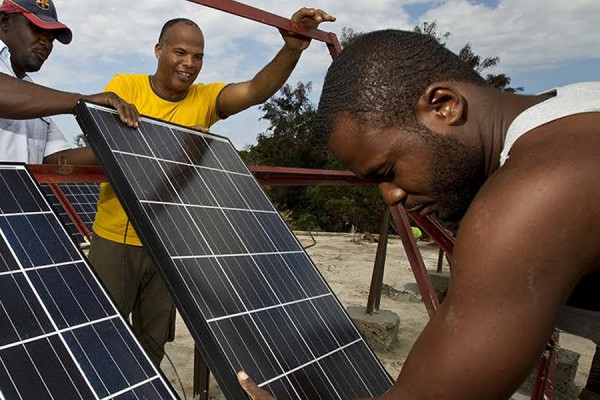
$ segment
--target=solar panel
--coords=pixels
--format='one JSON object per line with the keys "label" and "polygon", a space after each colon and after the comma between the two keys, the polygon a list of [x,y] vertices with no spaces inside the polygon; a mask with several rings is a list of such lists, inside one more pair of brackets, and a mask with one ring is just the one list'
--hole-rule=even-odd
{"label": "solar panel", "polygon": [[100,183],[60,183],[59,186],[78,214],[87,228],[89,232],[94,232],[92,227],[97,210],[97,205],[100,189]]}
{"label": "solar panel", "polygon": [[70,239],[25,167],[16,165],[0,165],[0,399],[161,399],[175,398],[171,389],[152,364],[109,299],[75,245]]}
{"label": "solar panel", "polygon": [[113,111],[87,103],[80,103],[76,108],[77,118],[127,213],[151,256],[206,362],[229,400],[246,398],[235,377],[236,371],[244,369],[263,387],[282,399],[343,399],[381,395],[391,387],[391,379],[362,338],[331,290],[227,139],[147,118],[143,119],[136,131],[124,126]]}

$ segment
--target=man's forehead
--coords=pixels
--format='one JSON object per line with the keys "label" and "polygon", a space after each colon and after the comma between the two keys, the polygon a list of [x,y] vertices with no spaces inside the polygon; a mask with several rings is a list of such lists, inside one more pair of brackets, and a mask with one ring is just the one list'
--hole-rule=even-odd
{"label": "man's forehead", "polygon": [[168,28],[165,32],[164,37],[164,41],[167,43],[180,40],[185,37],[186,38],[193,38],[198,40],[204,43],[204,37],[202,31],[198,28],[192,25],[188,24],[184,22],[178,22]]}
{"label": "man's forehead", "polygon": [[331,152],[337,159],[357,174],[364,175],[374,167],[372,166],[380,163],[380,159],[383,154],[381,146],[383,143],[382,137],[368,127],[370,126],[349,115],[339,117],[335,120],[333,129],[328,141],[328,145]]}

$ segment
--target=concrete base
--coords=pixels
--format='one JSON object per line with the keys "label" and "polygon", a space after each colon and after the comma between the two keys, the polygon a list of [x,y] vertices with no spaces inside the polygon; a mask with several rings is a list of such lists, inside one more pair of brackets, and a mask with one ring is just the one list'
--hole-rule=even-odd
{"label": "concrete base", "polygon": [[367,315],[365,307],[348,307],[347,311],[353,321],[364,338],[374,351],[386,351],[391,349],[397,344],[400,319],[398,315],[388,310],[381,310],[377,313]]}
{"label": "concrete base", "polygon": [[450,273],[445,271],[443,272],[438,272],[435,270],[428,270],[428,274],[434,288],[437,293],[443,293],[447,288],[449,284],[450,278]]}
{"label": "concrete base", "polygon": [[[556,374],[554,381],[553,400],[571,400],[576,399],[580,389],[575,386],[574,382],[579,362],[580,354],[566,349],[561,348],[558,353],[558,364]],[[519,391],[523,393],[531,394],[533,390],[535,379],[537,375],[537,365],[536,367],[522,386]]]}

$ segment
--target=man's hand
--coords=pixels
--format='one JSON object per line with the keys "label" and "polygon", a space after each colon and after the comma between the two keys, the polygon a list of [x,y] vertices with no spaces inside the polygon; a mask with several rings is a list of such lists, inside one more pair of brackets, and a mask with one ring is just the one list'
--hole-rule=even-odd
{"label": "man's hand", "polygon": [[242,387],[252,400],[276,400],[273,396],[266,391],[260,388],[244,371],[240,371],[237,375],[238,381]]}
{"label": "man's hand", "polygon": [[[325,21],[332,22],[336,20],[336,17],[330,15],[324,11],[319,9],[309,8],[304,7],[292,15],[291,20],[297,23],[302,24],[305,28],[309,29],[318,27],[320,23]],[[285,41],[285,44],[289,49],[301,51],[307,48],[310,43],[310,39],[301,38],[292,32],[288,31],[280,31]]]}
{"label": "man's hand", "polygon": [[209,128],[206,127],[202,125],[194,125],[196,126],[192,126],[189,128],[200,132],[206,133],[209,133]]}
{"label": "man's hand", "polygon": [[137,128],[141,118],[139,113],[135,105],[127,103],[114,93],[112,92],[97,93],[99,94],[81,96],[83,100],[87,100],[98,104],[108,106],[113,108],[117,111],[122,122],[133,128]]}

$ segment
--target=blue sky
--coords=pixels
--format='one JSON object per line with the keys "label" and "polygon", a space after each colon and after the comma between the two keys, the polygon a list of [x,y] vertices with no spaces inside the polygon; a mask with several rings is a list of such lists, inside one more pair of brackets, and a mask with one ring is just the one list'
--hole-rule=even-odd
{"label": "blue sky", "polygon": [[[523,86],[526,93],[534,93],[557,86],[580,81],[600,80],[600,23],[600,0],[441,0],[435,1],[425,0],[244,0],[248,4],[287,17],[302,6],[319,7],[338,17],[336,23],[322,24],[322,29],[339,34],[345,26],[359,32],[388,28],[410,29],[424,21],[438,23],[438,32],[452,32],[447,44],[451,50],[458,51],[468,41],[475,52],[483,57],[500,56],[500,67],[485,72],[508,74],[512,79],[512,86]],[[118,0],[55,0],[60,20],[68,24],[74,32],[74,40],[68,47],[57,43],[52,54],[40,72],[31,75],[34,81],[60,89],[89,93],[101,92],[106,84],[117,72],[154,73],[156,65],[153,48],[162,25],[167,19],[183,16],[196,21],[204,31],[206,42],[205,63],[197,81],[235,82],[249,79],[272,59],[284,42],[275,29],[183,0],[144,0],[133,2]],[[260,120],[261,112],[257,106],[213,126],[213,132],[230,137],[237,149],[255,143],[257,134],[265,131],[268,124]],[[288,82],[294,85],[298,80],[313,81],[313,101],[317,102],[323,78],[331,60],[324,44],[314,42],[304,55]],[[56,122],[70,141],[80,131],[72,115],[54,117]]]}

